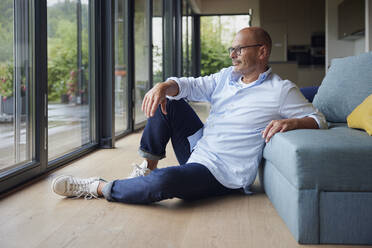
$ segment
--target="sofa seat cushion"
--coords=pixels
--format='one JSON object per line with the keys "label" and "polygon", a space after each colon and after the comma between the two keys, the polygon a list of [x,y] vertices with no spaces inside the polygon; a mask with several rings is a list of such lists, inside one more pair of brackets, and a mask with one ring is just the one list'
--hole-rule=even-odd
{"label": "sofa seat cushion", "polygon": [[295,130],[283,133],[277,133],[266,146],[263,153],[263,158],[271,162],[278,170],[291,184],[299,189],[312,189],[317,188],[324,191],[372,191],[372,137],[363,131],[348,128],[345,122],[342,124],[332,124],[328,130],[321,130],[307,129]]}

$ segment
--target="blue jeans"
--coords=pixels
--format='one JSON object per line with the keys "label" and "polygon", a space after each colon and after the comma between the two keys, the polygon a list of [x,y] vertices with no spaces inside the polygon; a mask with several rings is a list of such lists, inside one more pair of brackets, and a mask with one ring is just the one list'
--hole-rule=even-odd
{"label": "blue jeans", "polygon": [[186,163],[191,154],[189,142],[187,138],[203,127],[203,124],[191,107],[183,100],[167,100],[167,115],[164,115],[159,107],[153,117],[149,118],[141,139],[139,151],[140,155],[147,159],[158,160],[165,157],[165,150],[167,143],[171,140],[175,154],[180,165],[153,170],[149,175],[128,179],[116,180],[107,184],[102,190],[105,198],[110,201],[115,201],[127,203],[143,204],[155,202],[175,197],[187,200],[195,200],[212,196],[216,196],[236,192],[241,192],[241,189],[229,189],[220,184],[204,165],[197,163]]}

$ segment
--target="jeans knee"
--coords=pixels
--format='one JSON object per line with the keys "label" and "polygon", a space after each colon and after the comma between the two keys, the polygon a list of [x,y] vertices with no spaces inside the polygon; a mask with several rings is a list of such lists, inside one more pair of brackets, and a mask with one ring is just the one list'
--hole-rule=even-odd
{"label": "jeans knee", "polygon": [[190,106],[186,101],[182,99],[178,100],[171,100],[167,99],[167,102],[166,107],[167,111],[171,111],[175,109],[184,109],[190,107]]}
{"label": "jeans knee", "polygon": [[152,185],[156,188],[156,191],[160,192],[164,192],[169,191],[170,188],[174,187],[175,181],[177,181],[177,168],[175,167],[169,167],[161,169],[157,169],[151,173],[154,176],[156,176],[156,180],[153,180],[156,182]]}

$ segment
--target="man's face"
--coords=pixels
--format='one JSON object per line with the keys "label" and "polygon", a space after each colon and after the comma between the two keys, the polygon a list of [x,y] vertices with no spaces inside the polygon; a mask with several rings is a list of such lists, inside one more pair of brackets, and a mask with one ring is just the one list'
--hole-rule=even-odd
{"label": "man's face", "polygon": [[[234,70],[243,74],[246,74],[255,71],[257,66],[259,62],[259,48],[261,47],[255,47],[242,48],[241,53],[239,56],[237,49],[229,55],[232,60],[232,63],[234,67]],[[232,43],[232,48],[242,47],[250,45],[256,45],[257,43],[250,35],[238,33],[234,39]]]}

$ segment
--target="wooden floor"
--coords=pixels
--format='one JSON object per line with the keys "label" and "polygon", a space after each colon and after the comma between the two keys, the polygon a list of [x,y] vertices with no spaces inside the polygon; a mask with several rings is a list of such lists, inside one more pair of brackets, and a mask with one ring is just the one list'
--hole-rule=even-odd
{"label": "wooden floor", "polygon": [[[131,170],[131,163],[142,161],[137,154],[137,147],[141,133],[137,133],[128,136],[116,143],[117,149],[103,150],[97,151],[69,165],[55,171],[49,175],[6,197],[0,201],[0,248],[25,247],[29,248],[38,247],[75,247],[79,248],[92,247],[139,247],[144,248],[151,247],[225,247],[302,247],[296,242],[268,199],[263,193],[258,193],[251,196],[237,195],[208,199],[190,203],[177,199],[168,200],[155,204],[146,206],[111,203],[103,199],[95,200],[73,199],[66,199],[52,193],[49,183],[56,175],[67,174],[85,177],[94,176],[100,176],[108,180],[126,177]],[[167,158],[161,161],[160,167],[176,164],[176,160],[170,148],[167,153]],[[311,246],[307,245],[303,247],[333,247],[333,246]],[[256,181],[255,187],[260,188]],[[351,247],[349,246],[334,246],[337,247]]]}

